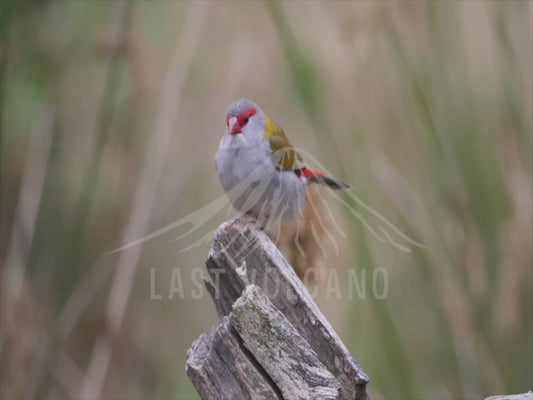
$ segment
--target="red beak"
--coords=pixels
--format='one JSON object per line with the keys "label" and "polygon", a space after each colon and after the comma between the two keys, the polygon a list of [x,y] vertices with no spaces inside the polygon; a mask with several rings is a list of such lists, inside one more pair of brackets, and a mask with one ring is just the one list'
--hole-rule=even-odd
{"label": "red beak", "polygon": [[235,135],[233,134],[241,133],[241,127],[237,118],[235,117],[233,117],[229,119],[228,123],[230,134]]}

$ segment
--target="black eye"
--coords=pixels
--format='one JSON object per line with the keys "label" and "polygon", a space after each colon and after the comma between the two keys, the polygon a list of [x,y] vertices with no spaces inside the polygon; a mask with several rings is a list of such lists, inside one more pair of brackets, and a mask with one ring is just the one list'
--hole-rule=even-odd
{"label": "black eye", "polygon": [[249,117],[245,117],[243,121],[244,124],[247,124],[249,120]]}

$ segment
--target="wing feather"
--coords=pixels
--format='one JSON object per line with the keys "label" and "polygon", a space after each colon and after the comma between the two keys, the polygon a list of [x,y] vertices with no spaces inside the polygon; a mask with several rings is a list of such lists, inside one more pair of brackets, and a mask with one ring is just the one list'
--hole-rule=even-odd
{"label": "wing feather", "polygon": [[265,130],[264,141],[269,141],[272,152],[272,162],[279,170],[292,170],[296,172],[302,170],[305,166],[303,159],[290,143],[283,131],[281,127],[265,116]]}

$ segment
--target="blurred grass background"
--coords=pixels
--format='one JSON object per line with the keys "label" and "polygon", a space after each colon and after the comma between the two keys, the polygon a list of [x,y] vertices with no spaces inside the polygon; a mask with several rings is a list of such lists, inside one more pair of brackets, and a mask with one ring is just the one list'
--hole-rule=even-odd
{"label": "blurred grass background", "polygon": [[[196,337],[214,323],[214,308],[208,297],[193,299],[191,271],[204,263],[209,244],[177,254],[178,245],[168,242],[180,232],[160,237],[132,251],[105,255],[123,242],[173,222],[222,195],[213,167],[213,157],[224,129],[226,107],[238,97],[252,98],[283,127],[295,145],[305,149],[354,187],[355,194],[427,248],[412,247],[410,254],[377,240],[339,204],[330,203],[347,236],[338,238],[341,255],[327,255],[326,266],[364,269],[368,278],[376,268],[386,268],[391,288],[385,300],[350,298],[325,298],[323,290],[316,300],[371,379],[369,389],[373,398],[465,399],[533,389],[532,213],[533,5],[531,1],[365,1],[342,2],[144,1],[0,1],[1,255],[2,262],[1,399],[58,398],[199,398],[184,373],[186,351]],[[174,267],[182,272],[185,298],[166,298]],[[201,239],[225,219],[219,214],[194,235]],[[151,269],[163,300],[150,300]]]}

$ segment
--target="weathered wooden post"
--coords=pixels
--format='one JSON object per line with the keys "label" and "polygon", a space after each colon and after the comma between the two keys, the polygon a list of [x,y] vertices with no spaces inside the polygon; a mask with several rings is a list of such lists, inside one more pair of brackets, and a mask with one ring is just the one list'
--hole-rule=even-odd
{"label": "weathered wooden post", "polygon": [[255,225],[236,220],[225,224],[218,228],[206,264],[211,279],[205,282],[214,300],[218,315],[211,333],[203,333],[189,349],[186,369],[189,377],[204,400],[235,399],[368,399],[366,385],[369,381],[366,374],[347,349],[313,301],[309,293],[288,263],[267,235]]}

